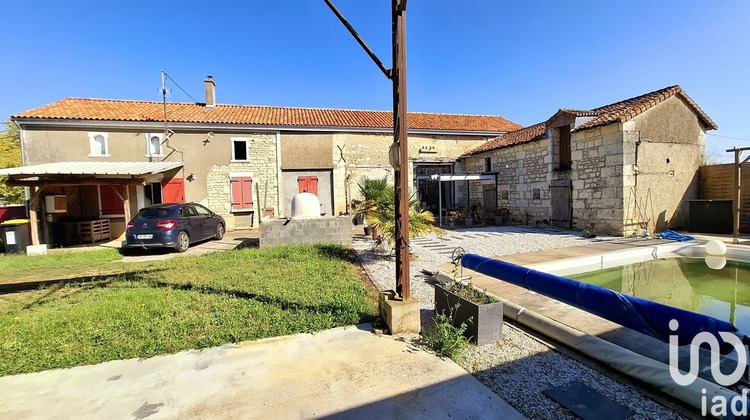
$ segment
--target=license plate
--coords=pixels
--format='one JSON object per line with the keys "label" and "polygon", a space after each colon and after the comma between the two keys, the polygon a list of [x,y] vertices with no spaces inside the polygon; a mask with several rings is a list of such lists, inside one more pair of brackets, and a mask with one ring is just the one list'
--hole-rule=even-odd
{"label": "license plate", "polygon": [[142,234],[140,235],[136,235],[136,239],[140,239],[142,240],[147,239],[151,239],[153,238],[153,234]]}

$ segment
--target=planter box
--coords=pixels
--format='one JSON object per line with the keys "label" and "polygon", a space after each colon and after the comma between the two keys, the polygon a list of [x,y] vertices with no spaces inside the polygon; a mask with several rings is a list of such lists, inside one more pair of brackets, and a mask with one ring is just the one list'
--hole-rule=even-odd
{"label": "planter box", "polygon": [[[465,336],[478,345],[482,345],[492,343],[501,339],[502,335],[503,307],[501,302],[479,305],[459,297],[444,288],[439,284],[435,284],[435,305],[436,313],[443,313],[450,315],[451,311],[454,310],[454,325],[460,325],[471,317],[471,322],[467,324]],[[456,304],[460,306],[455,310]]]}

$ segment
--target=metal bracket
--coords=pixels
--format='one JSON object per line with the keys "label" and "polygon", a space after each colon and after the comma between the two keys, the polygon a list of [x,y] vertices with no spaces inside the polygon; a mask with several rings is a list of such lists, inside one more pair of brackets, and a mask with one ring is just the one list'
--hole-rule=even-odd
{"label": "metal bracket", "polygon": [[460,268],[459,273],[459,277],[455,278],[455,280],[467,280],[471,279],[471,276],[463,276],[463,267],[461,263],[462,256],[465,254],[465,250],[461,247],[458,247],[453,250],[451,257],[451,262],[455,265]]}

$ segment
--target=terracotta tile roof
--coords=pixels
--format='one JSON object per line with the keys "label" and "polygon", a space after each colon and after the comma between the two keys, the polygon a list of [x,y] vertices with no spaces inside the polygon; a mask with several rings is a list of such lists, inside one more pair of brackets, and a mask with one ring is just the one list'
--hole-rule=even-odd
{"label": "terracotta tile roof", "polygon": [[575,132],[619,122],[626,122],[671,97],[677,95],[689,105],[709,130],[719,128],[688,95],[683,91],[679,85],[675,85],[666,88],[604,106],[590,110],[561,109],[545,122],[536,124],[519,130],[511,131],[494,138],[465,154],[465,156],[471,155],[538,140],[544,136],[546,131],[546,125],[559,116],[565,114],[577,117],[594,117],[593,119],[576,127],[573,131]]}
{"label": "terracotta tile roof", "polygon": [[[169,122],[215,124],[241,124],[266,126],[363,128],[392,128],[392,113],[388,111],[373,111],[308,108],[238,105],[218,105],[213,109],[207,109],[203,104],[183,103],[167,103],[167,114]],[[95,120],[146,122],[164,122],[163,102],[150,101],[109,100],[80,98],[66,98],[66,99],[15,115],[13,119]],[[506,132],[523,127],[499,116],[421,113],[408,113],[408,129],[490,132]]]}
{"label": "terracotta tile roof", "polygon": [[510,146],[531,142],[542,138],[546,133],[546,123],[542,122],[528,127],[506,133],[490,140],[466,153],[465,156],[477,154]]}
{"label": "terracotta tile roof", "polygon": [[703,111],[682,89],[679,85],[675,85],[666,88],[597,108],[590,111],[576,111],[590,113],[584,116],[596,116],[593,120],[587,122],[577,127],[574,131],[580,131],[617,122],[625,122],[646,111],[673,96],[678,95],[691,107],[708,129],[717,129],[717,126]]}

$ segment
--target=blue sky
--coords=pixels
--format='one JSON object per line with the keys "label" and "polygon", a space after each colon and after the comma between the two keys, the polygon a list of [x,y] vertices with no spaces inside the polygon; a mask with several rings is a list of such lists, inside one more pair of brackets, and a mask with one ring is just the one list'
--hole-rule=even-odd
{"label": "blue sky", "polygon": [[[750,139],[747,122],[750,67],[750,1],[633,1],[629,2],[587,1],[565,2],[475,0],[471,1],[409,0],[407,13],[408,109],[413,111],[501,115],[526,126],[546,119],[560,108],[592,108],[678,83],[720,126],[708,136],[708,152],[725,161],[731,156],[723,150],[735,146],[750,146],[750,140],[725,139],[714,135]],[[68,97],[159,100],[160,70],[164,70],[198,101],[204,99],[202,79],[209,74],[215,76],[218,103],[390,110],[391,104],[390,84],[321,0],[224,2],[171,1],[71,2],[29,0],[4,4],[0,37],[5,59],[0,76],[0,118]],[[333,0],[378,55],[390,67],[390,1]],[[171,83],[173,101],[192,101]]]}

